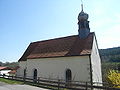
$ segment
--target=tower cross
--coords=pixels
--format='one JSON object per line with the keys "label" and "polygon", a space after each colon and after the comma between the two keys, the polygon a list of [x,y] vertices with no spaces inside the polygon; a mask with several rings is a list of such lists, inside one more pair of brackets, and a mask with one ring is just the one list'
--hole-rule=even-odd
{"label": "tower cross", "polygon": [[81,0],[81,8],[83,12],[83,1]]}

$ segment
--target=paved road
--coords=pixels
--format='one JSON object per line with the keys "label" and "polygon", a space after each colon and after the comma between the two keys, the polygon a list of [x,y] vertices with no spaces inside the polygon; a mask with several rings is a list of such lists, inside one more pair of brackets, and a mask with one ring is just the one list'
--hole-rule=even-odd
{"label": "paved road", "polygon": [[12,85],[1,82],[0,83],[0,90],[48,90],[50,89],[45,89],[41,88],[28,85]]}

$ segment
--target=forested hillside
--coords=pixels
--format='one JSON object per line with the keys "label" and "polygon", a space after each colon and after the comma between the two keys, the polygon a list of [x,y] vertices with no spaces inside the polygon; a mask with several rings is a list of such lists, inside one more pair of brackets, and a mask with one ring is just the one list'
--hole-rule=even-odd
{"label": "forested hillside", "polygon": [[99,51],[101,57],[102,63],[102,70],[103,82],[109,83],[107,82],[109,82],[107,78],[109,76],[107,76],[109,71],[111,70],[115,70],[120,71],[120,47],[115,47],[115,48],[101,49]]}
{"label": "forested hillside", "polygon": [[115,48],[101,49],[99,50],[102,61],[103,62],[120,62],[120,47],[115,47]]}
{"label": "forested hillside", "polygon": [[6,62],[4,63],[0,61],[0,66],[11,67],[9,68],[14,68],[18,66],[18,62]]}

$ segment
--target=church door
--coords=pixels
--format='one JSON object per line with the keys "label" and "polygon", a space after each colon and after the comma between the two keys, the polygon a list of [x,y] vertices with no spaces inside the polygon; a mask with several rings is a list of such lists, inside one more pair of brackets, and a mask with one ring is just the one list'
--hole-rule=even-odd
{"label": "church door", "polygon": [[72,73],[70,69],[67,69],[66,72],[66,82],[70,82],[72,79]]}
{"label": "church door", "polygon": [[37,81],[37,69],[34,70],[33,80],[36,84]]}

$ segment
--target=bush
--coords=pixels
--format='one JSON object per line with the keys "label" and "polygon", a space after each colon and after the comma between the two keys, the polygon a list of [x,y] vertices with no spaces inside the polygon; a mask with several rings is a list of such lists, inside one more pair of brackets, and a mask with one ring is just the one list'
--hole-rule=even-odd
{"label": "bush", "polygon": [[110,85],[111,86],[115,87],[120,88],[120,72],[113,70],[109,70],[108,74],[107,75],[107,81]]}

